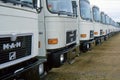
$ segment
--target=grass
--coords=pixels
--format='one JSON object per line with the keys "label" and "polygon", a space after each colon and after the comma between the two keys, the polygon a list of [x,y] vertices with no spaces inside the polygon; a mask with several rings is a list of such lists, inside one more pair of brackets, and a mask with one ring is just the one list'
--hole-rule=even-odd
{"label": "grass", "polygon": [[67,64],[67,63],[61,67],[56,69],[52,69],[44,79],[45,80],[119,80],[120,78],[120,48],[120,34],[118,34],[114,36],[108,40],[102,43],[101,45],[94,47],[92,51],[88,51],[87,53],[83,53],[78,57],[76,58],[75,63],[71,64]]}

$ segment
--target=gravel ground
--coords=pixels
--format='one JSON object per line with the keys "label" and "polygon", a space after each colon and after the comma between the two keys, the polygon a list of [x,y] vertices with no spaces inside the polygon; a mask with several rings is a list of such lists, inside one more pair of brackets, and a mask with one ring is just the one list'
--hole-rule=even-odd
{"label": "gravel ground", "polygon": [[118,34],[114,36],[108,40],[103,42],[101,45],[97,46],[94,47],[93,50],[86,52],[88,53],[83,53],[78,57],[76,58],[75,63],[71,64],[67,64],[67,63],[61,67],[56,69],[52,69],[45,78],[44,80],[120,80],[120,34]]}

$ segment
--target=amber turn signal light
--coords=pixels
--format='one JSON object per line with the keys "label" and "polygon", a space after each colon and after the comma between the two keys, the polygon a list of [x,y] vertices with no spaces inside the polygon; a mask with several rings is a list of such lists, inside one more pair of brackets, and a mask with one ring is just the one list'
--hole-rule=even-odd
{"label": "amber turn signal light", "polygon": [[58,44],[58,39],[57,38],[55,39],[48,39],[48,44]]}
{"label": "amber turn signal light", "polygon": [[98,32],[94,32],[95,35],[98,35]]}
{"label": "amber turn signal light", "polygon": [[82,38],[86,38],[87,36],[87,34],[82,34],[80,35]]}

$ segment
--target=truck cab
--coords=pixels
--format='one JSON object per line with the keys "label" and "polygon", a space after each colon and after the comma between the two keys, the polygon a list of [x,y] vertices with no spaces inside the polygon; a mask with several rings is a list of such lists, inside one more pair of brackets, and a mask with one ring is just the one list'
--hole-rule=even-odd
{"label": "truck cab", "polygon": [[107,38],[109,38],[109,16],[107,15],[105,15],[106,21],[106,30]]}
{"label": "truck cab", "polygon": [[105,13],[103,12],[101,12],[101,24],[103,31],[104,42],[106,39],[107,41],[107,36],[106,38],[107,35],[106,30],[106,26]]}
{"label": "truck cab", "polygon": [[[74,7],[71,1],[72,0],[41,0],[41,6],[42,8],[38,17],[39,25],[38,29],[39,31],[39,41],[41,45],[44,45],[45,43],[45,46],[42,46],[39,48],[39,53],[43,53],[42,56],[47,58],[47,62],[44,65],[46,70],[48,71],[53,68],[57,68],[64,64],[66,62],[72,63],[73,62],[75,57],[79,54],[79,48],[78,35],[78,31],[77,18],[76,14],[72,14],[74,13],[73,10]],[[45,40],[42,40],[42,38],[45,38]],[[43,48],[45,47],[45,51]],[[45,32],[42,32],[43,31]]]}
{"label": "truck cab", "polygon": [[78,21],[79,35],[80,50],[83,52],[85,52],[91,49],[91,45],[93,41],[94,37],[94,29],[92,21],[91,11],[90,6],[90,2],[87,0],[73,0],[71,1],[76,1],[77,5],[77,9]]}
{"label": "truck cab", "polygon": [[37,58],[38,54],[38,12],[37,3],[40,1],[36,0],[0,0],[0,23],[1,27],[0,36],[0,80],[38,80],[39,78],[39,70],[41,73],[41,64],[45,61]]}
{"label": "truck cab", "polygon": [[99,8],[97,6],[93,6],[92,9],[93,20],[94,30],[94,35],[95,39],[94,37],[96,45],[100,44],[102,40],[103,28],[102,30],[101,21],[100,11]]}

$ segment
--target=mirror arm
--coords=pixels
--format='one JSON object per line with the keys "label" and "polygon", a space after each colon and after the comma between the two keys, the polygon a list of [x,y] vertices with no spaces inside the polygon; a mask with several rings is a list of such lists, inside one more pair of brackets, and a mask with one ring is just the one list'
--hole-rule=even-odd
{"label": "mirror arm", "polygon": [[36,8],[37,12],[40,13],[43,7],[39,7],[41,8]]}

